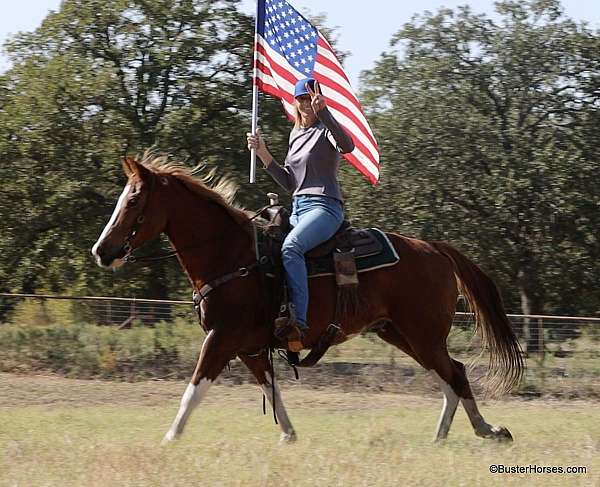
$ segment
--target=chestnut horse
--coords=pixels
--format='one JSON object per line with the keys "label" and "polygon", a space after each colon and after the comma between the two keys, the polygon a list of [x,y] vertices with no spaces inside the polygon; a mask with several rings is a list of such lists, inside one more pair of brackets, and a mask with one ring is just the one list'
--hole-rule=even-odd
{"label": "chestnut horse", "polygon": [[[282,441],[293,441],[297,437],[285,409],[278,387],[274,383],[266,350],[273,342],[272,312],[265,298],[264,277],[254,264],[256,260],[253,226],[249,213],[233,206],[218,188],[212,188],[181,165],[166,163],[166,158],[147,154],[141,160],[130,158],[123,160],[123,168],[128,179],[110,219],[91,251],[100,266],[114,269],[126,262],[130,252],[163,233],[167,235],[195,290],[227,274],[234,276],[214,289],[202,302],[202,324],[208,330],[195,370],[182,398],[177,415],[163,442],[172,441],[180,435],[188,418],[229,360],[237,356],[251,371],[275,410],[282,432]],[[466,411],[477,436],[495,439],[512,439],[508,429],[489,425],[478,410],[463,365],[449,356],[446,343],[460,289],[474,313],[476,326],[490,355],[490,386],[495,393],[505,392],[518,383],[525,369],[519,344],[512,330],[495,284],[471,261],[449,245],[437,242],[431,243],[390,233],[388,237],[401,258],[397,264],[360,274],[360,300],[369,304],[341,323],[343,334],[341,341],[368,330],[374,331],[385,341],[397,347],[430,372],[443,391],[444,401],[434,439],[438,441],[447,437],[459,400]],[[326,329],[334,312],[337,289],[334,276],[310,278],[309,330],[304,339],[305,349],[314,346]]]}

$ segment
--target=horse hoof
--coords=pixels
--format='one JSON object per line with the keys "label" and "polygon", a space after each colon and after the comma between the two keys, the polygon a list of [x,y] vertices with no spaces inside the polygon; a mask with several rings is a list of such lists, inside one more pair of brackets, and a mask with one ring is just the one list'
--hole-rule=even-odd
{"label": "horse hoof", "polygon": [[282,444],[290,444],[296,442],[297,438],[295,431],[290,432],[292,433],[283,433],[281,434],[279,443]]}
{"label": "horse hoof", "polygon": [[161,442],[161,446],[165,446],[175,441],[176,439],[175,435],[173,435],[169,433],[166,433]]}
{"label": "horse hoof", "polygon": [[493,434],[494,432],[493,438],[498,441],[503,442],[512,442],[513,438],[510,432],[507,428],[503,427],[496,427],[492,429]]}

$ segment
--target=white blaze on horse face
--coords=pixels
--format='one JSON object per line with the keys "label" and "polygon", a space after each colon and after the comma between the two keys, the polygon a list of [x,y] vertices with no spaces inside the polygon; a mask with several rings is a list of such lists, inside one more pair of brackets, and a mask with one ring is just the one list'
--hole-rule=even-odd
{"label": "white blaze on horse face", "polygon": [[[97,262],[101,267],[101,259],[97,252],[99,247],[114,224],[126,200],[128,195],[131,188],[131,184],[127,184],[123,190],[118,200],[110,219],[104,229],[97,241],[92,248],[92,253],[95,258]],[[117,259],[117,261],[112,263],[111,267],[117,266],[122,263],[121,259]]]}

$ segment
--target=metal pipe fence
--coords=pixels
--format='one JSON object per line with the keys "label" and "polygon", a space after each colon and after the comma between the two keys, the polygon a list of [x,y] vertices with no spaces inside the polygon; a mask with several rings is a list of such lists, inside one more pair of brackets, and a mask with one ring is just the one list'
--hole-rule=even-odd
{"label": "metal pipe fence", "polygon": [[[34,370],[68,371],[78,377],[117,377],[131,379],[142,377],[188,377],[190,364],[197,359],[197,348],[201,333],[191,300],[157,300],[115,297],[0,294],[0,333],[6,331],[0,352],[0,370],[24,370],[30,366]],[[600,317],[527,315],[510,314],[509,318],[523,348],[527,363],[526,374],[515,393],[529,397],[548,396],[560,398],[600,398]],[[403,391],[408,389],[437,390],[429,375],[409,357],[370,332],[363,336],[332,348],[315,369],[302,369],[309,383],[330,387],[335,383],[341,387],[384,387],[390,391]],[[478,334],[474,333],[472,314],[457,311],[448,340],[448,347],[452,356],[468,365],[471,384],[480,391],[479,379],[485,375],[487,365]],[[222,379],[234,383],[254,380],[241,364],[235,362]],[[133,325],[137,328],[131,336],[126,332],[118,336],[104,333],[100,328],[128,328]],[[98,325],[98,333],[68,333],[71,324],[79,331],[79,325]],[[290,376],[282,362],[278,367],[278,377]]]}
{"label": "metal pipe fence", "polygon": [[[151,326],[160,322],[171,322],[178,319],[191,324],[197,324],[197,317],[192,306],[192,301],[184,300],[165,300],[96,296],[72,296],[41,294],[22,294],[0,293],[0,323],[32,319],[58,321],[77,321],[101,325],[126,327],[136,320],[142,324]],[[510,321],[526,352],[531,353],[573,354],[584,353],[598,353],[590,342],[589,347],[576,346],[572,343],[583,336],[589,337],[591,342],[600,340],[600,318],[595,317],[508,314]],[[469,348],[474,348],[480,345],[472,330],[473,315],[465,312],[456,312],[453,326],[449,341],[452,346],[453,337],[471,336]]]}
{"label": "metal pipe fence", "polygon": [[[165,300],[96,296],[73,296],[38,294],[18,294],[0,293],[0,321],[4,321],[11,316],[19,315],[18,303],[28,300],[33,300],[45,307],[54,320],[60,319],[85,321],[93,324],[125,326],[135,320],[147,325],[151,325],[161,322],[170,322],[177,318],[188,319],[193,323],[196,318],[192,307],[193,301],[175,300]],[[48,306],[48,302],[62,302],[68,304],[64,306]]]}
{"label": "metal pipe fence", "polygon": [[[525,351],[529,354],[541,354],[570,355],[580,353],[596,353],[595,348],[591,342],[595,341],[600,343],[600,318],[594,317],[570,316],[534,315],[508,314],[511,324]],[[474,319],[472,313],[456,312],[453,325],[464,330],[471,329]],[[590,342],[581,347],[587,336]],[[574,342],[580,339],[577,347]],[[476,337],[473,341],[478,345]]]}

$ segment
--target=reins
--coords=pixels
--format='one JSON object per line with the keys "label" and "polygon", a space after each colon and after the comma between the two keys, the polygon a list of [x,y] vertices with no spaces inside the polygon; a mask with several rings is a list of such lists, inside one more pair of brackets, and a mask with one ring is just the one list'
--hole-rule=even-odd
{"label": "reins", "polygon": [[[234,279],[241,277],[247,277],[252,271],[260,266],[268,263],[268,258],[265,256],[260,256],[258,250],[258,242],[256,225],[252,222],[260,216],[266,209],[279,205],[273,204],[269,204],[264,206],[254,213],[244,224],[249,223],[253,225],[256,259],[253,263],[238,268],[238,269],[215,278],[205,284],[199,289],[194,290],[193,299],[195,306],[199,307],[202,300],[205,300],[209,293],[218,287]],[[123,259],[126,263],[132,263],[153,262],[168,259],[179,255],[186,250],[200,248],[209,243],[212,243],[229,235],[229,230],[224,231],[220,234],[185,247],[161,254],[153,254],[137,257],[133,255],[130,242],[132,241],[144,220],[144,216],[145,204],[132,229],[129,235],[125,240],[124,247],[127,252]],[[155,188],[153,183],[151,191]]]}
{"label": "reins", "polygon": [[[228,236],[228,231],[216,236],[209,238],[188,246],[161,254],[150,254],[142,256],[134,256],[130,243],[139,229],[139,227],[144,220],[144,216],[142,213],[138,218],[134,227],[125,242],[124,247],[128,253],[124,256],[123,261],[127,263],[136,263],[153,262],[167,259],[175,257],[183,252],[187,250],[200,248],[207,244],[224,238]],[[248,219],[248,222],[252,222],[262,214],[267,209],[277,205],[270,204],[264,206]]]}

